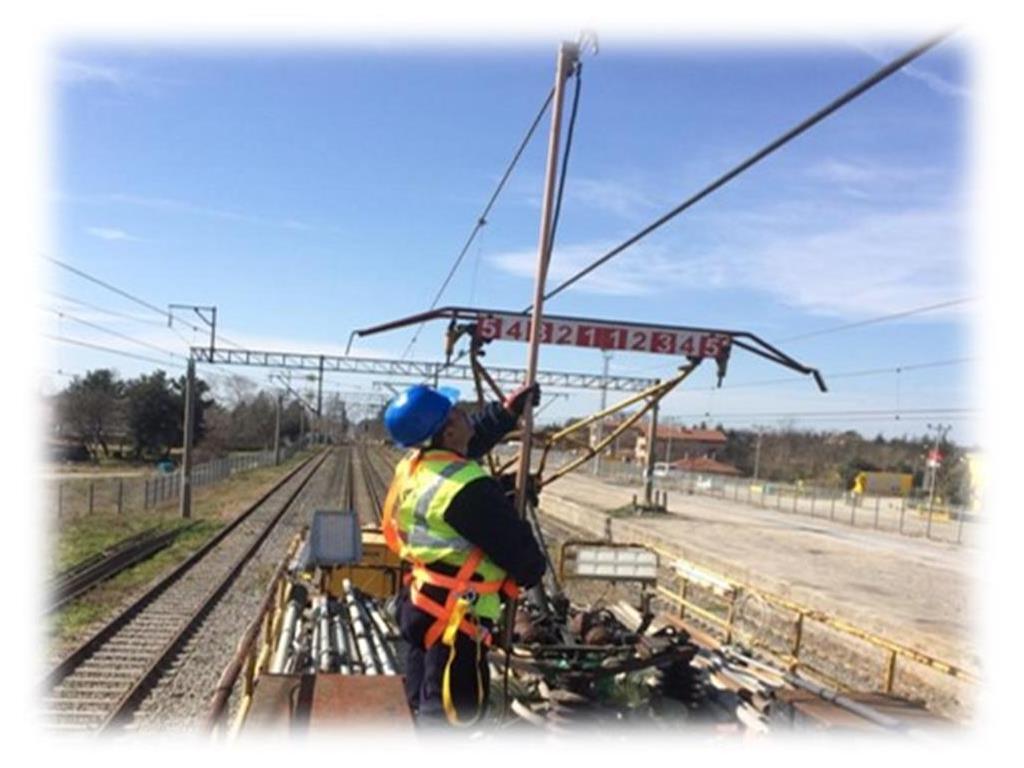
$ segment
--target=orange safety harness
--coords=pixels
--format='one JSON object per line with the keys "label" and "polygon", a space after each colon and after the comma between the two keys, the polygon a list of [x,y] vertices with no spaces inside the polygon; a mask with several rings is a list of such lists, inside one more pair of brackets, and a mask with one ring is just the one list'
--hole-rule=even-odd
{"label": "orange safety harness", "polygon": [[[423,454],[421,449],[407,463],[403,462],[388,491],[383,508],[382,523],[383,534],[388,547],[411,565],[411,572],[405,576],[405,583],[410,585],[410,601],[417,607],[436,619],[424,636],[424,646],[429,649],[444,635],[445,644],[454,644],[454,631],[461,631],[474,640],[482,640],[488,647],[492,642],[490,633],[477,623],[466,620],[465,615],[469,613],[475,596],[500,592],[511,599],[519,596],[518,586],[510,579],[487,581],[475,581],[471,578],[485,555],[479,547],[474,547],[455,575],[449,576],[430,569],[427,564],[413,556],[402,538],[394,511],[401,487],[415,473]],[[420,591],[425,583],[449,590],[444,606]],[[456,453],[446,453],[443,458],[454,461],[465,461]],[[400,471],[405,464],[405,472]]]}

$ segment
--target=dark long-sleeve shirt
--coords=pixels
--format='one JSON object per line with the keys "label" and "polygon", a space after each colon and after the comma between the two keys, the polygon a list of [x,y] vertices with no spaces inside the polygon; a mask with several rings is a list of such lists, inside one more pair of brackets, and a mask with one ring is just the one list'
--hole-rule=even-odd
{"label": "dark long-sleeve shirt", "polygon": [[[512,503],[498,479],[490,476],[480,478],[468,484],[453,497],[444,516],[445,521],[467,540],[480,547],[493,562],[506,571],[520,586],[531,587],[539,581],[545,570],[546,562],[529,523],[519,518]],[[517,419],[498,402],[494,402],[470,417],[475,430],[467,450],[467,458],[476,459],[482,456],[516,426]]]}

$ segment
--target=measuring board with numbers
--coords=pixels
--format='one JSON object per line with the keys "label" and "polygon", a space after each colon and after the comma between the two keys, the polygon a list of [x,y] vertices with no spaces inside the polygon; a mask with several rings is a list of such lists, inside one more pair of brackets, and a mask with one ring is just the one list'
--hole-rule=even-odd
{"label": "measuring board with numbers", "polygon": [[[705,330],[615,323],[591,320],[559,318],[541,321],[540,343],[612,350],[644,352],[692,357],[719,357],[728,353],[732,339],[730,334]],[[502,340],[529,341],[531,337],[531,318],[517,314],[480,313],[476,319],[476,337],[484,341]]]}

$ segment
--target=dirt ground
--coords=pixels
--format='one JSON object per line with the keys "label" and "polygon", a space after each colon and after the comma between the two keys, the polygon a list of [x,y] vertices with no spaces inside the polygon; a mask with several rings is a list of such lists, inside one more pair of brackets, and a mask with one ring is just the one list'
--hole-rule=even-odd
{"label": "dirt ground", "polygon": [[[811,519],[714,498],[678,494],[669,497],[669,514],[628,520],[668,548],[699,564],[841,618],[894,641],[977,671],[981,664],[973,640],[976,621],[973,596],[977,585],[974,549],[870,530],[854,529],[826,519]],[[608,512],[628,504],[639,489],[609,484],[587,477],[570,475],[543,491],[540,508],[565,501]]]}

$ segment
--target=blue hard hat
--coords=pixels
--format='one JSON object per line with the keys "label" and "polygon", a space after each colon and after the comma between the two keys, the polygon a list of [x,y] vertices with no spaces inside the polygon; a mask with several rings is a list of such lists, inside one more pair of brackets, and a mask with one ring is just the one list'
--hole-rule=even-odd
{"label": "blue hard hat", "polygon": [[411,447],[422,443],[434,435],[444,424],[458,396],[458,392],[449,388],[437,390],[425,385],[416,385],[405,391],[389,404],[384,415],[384,421],[388,432],[394,441],[404,447]]}

